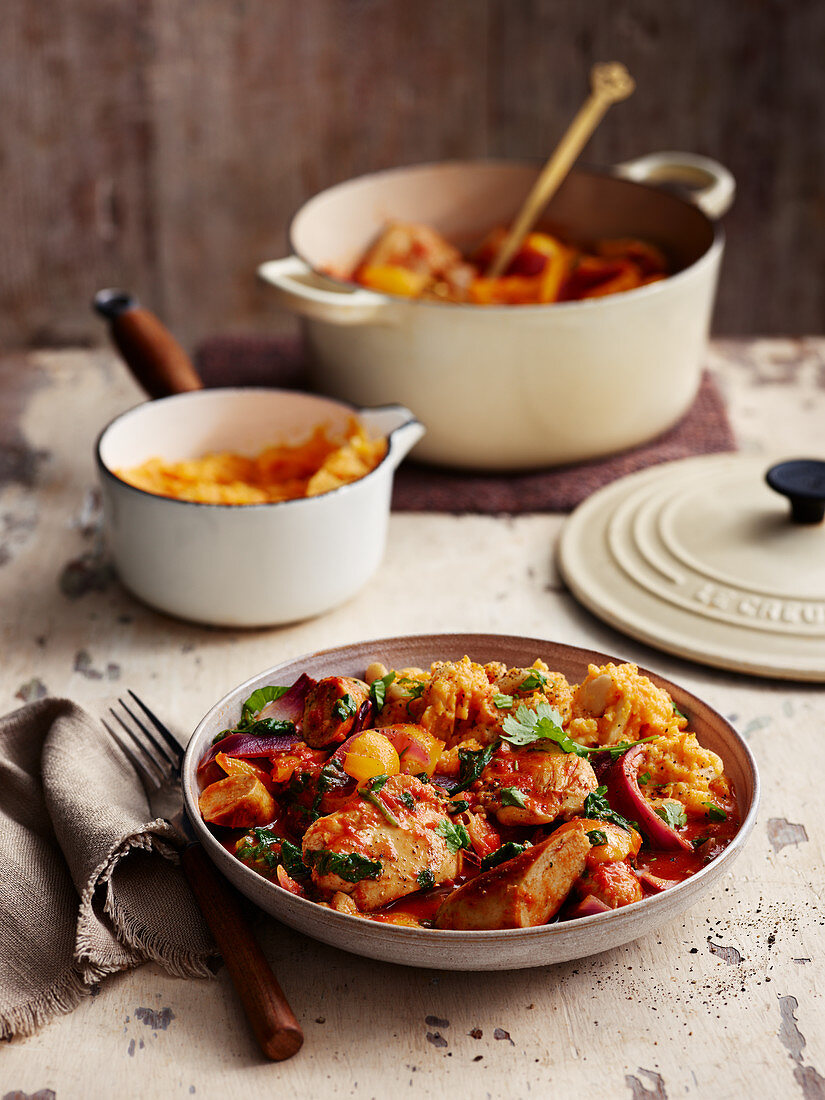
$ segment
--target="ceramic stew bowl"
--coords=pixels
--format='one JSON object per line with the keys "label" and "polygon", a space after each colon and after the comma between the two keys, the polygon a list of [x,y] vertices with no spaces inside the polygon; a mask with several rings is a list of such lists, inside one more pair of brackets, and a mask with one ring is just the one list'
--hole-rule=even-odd
{"label": "ceramic stew bowl", "polygon": [[[396,169],[361,177],[328,189],[304,204],[289,229],[294,256],[262,264],[258,275],[273,287],[277,303],[302,317],[317,389],[358,403],[397,400],[409,406],[427,427],[427,438],[415,449],[418,460],[471,469],[509,470],[576,462],[635,446],[670,428],[689,408],[697,392],[723,246],[722,230],[713,222],[731,203],[735,186],[729,172],[708,158],[671,153],[651,155],[608,172],[574,170],[550,203],[543,224],[559,226],[574,240],[635,235],[664,247],[677,272],[662,282],[602,298],[541,305],[483,306],[411,300],[356,288],[343,281],[389,219],[430,225],[463,249],[477,244],[492,227],[509,224],[537,176],[536,164],[498,161],[460,161]],[[679,184],[694,201],[652,184]]]}
{"label": "ceramic stew bowl", "polygon": [[[154,608],[191,621],[229,627],[251,627],[286,623],[319,614],[349,599],[369,580],[381,561],[385,545],[394,469],[423,433],[422,425],[402,406],[356,409],[341,402],[294,391],[230,388],[183,393],[138,406],[119,416],[104,430],[97,443],[97,459],[108,538],[121,580],[132,593]],[[134,466],[157,454],[172,462],[223,449],[253,456],[274,442],[301,442],[321,423],[333,430],[343,428],[355,412],[372,436],[388,436],[388,452],[380,464],[365,477],[318,497],[254,505],[223,505],[188,502],[150,494],[119,479],[113,470]]]}
{"label": "ceramic stew bowl", "polygon": [[661,894],[618,910],[574,920],[527,929],[480,931],[442,931],[384,924],[326,909],[268,882],[229,853],[211,833],[198,812],[197,764],[217,733],[238,722],[243,701],[257,688],[269,684],[291,684],[304,672],[316,678],[334,674],[362,677],[369,662],[379,659],[389,667],[428,666],[434,659],[459,659],[466,654],[480,663],[498,659],[514,667],[529,665],[538,656],[576,683],[585,677],[589,662],[603,664],[613,658],[586,650],[537,639],[499,635],[438,634],[364,642],[292,659],[249,679],[216,703],[195,729],[185,755],[182,778],[186,808],[197,836],[210,859],[243,894],[284,923],[318,940],[360,955],[406,965],[455,970],[501,970],[546,965],[594,954],[636,939],[683,913],[730,869],[754,827],[759,799],[759,780],[755,762],[745,742],[725,719],[690,693],[650,673],[644,673],[669,692],[678,708],[686,714],[701,743],[720,755],[735,786],[742,819],[740,830],[724,852],[692,877]]}

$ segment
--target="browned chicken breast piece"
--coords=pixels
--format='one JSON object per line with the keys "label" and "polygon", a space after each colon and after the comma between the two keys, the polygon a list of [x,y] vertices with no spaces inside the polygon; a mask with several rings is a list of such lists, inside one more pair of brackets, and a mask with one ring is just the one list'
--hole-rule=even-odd
{"label": "browned chicken breast piece", "polygon": [[494,813],[500,823],[506,825],[538,825],[552,822],[562,815],[570,815],[582,812],[587,795],[597,789],[598,783],[592,767],[587,760],[577,755],[530,749],[511,749],[509,745],[502,744],[482,773],[479,800],[487,812]]}
{"label": "browned chicken breast piece", "polygon": [[369,697],[369,687],[360,680],[343,677],[328,677],[317,682],[309,691],[304,706],[302,731],[305,742],[313,748],[321,748],[331,744],[343,742],[351,732],[358,709]]}
{"label": "browned chicken breast piece", "polygon": [[436,916],[436,927],[443,929],[468,930],[501,929],[537,926],[543,924],[559,910],[576,880],[584,873],[590,842],[582,832],[574,831],[560,835],[555,833],[545,841],[527,849],[514,858],[478,875],[450,894],[441,906]]}
{"label": "browned chicken breast piece", "polygon": [[372,790],[365,784],[344,808],[316,821],[306,830],[303,841],[303,860],[311,869],[313,882],[319,890],[332,896],[338,891],[348,894],[361,912],[369,912],[412,892],[455,880],[459,865],[459,850],[454,840],[453,823],[445,811],[442,798],[431,786],[410,775],[400,774],[389,778]]}

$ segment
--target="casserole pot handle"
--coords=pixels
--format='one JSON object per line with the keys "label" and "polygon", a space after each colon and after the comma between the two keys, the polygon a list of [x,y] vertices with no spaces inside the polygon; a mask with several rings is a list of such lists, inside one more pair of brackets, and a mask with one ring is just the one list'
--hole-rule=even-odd
{"label": "casserole pot handle", "polygon": [[329,290],[314,284],[315,274],[308,264],[295,255],[278,260],[268,261],[260,265],[257,270],[259,278],[272,286],[280,305],[309,319],[344,325],[364,323],[377,320],[379,314],[385,314],[392,306],[383,296],[362,288],[351,290]]}
{"label": "casserole pot handle", "polygon": [[695,154],[679,152],[657,152],[616,165],[613,170],[616,175],[642,183],[677,187],[682,194],[700,208],[710,219],[715,220],[723,216],[732,204],[735,194],[736,186],[734,177],[724,166],[710,158]]}

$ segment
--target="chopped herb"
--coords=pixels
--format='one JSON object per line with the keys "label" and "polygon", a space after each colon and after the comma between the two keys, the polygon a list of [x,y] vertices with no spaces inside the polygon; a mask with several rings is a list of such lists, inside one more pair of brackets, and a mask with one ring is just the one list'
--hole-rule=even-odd
{"label": "chopped herb", "polygon": [[389,671],[384,677],[377,679],[370,685],[369,694],[377,710],[382,709],[384,705],[386,696],[386,690],[395,679],[396,675],[395,671]]}
{"label": "chopped herb", "polygon": [[598,786],[596,792],[591,792],[585,799],[583,813],[584,817],[610,822],[629,832],[633,829],[631,823],[625,818],[611,808],[607,799],[607,785]]}
{"label": "chopped herb", "polygon": [[526,808],[526,800],[523,792],[514,787],[501,788],[500,794],[502,806],[511,807]]}
{"label": "chopped herb", "polygon": [[416,773],[416,778],[423,784],[427,784],[430,782],[430,778],[426,772]]}
{"label": "chopped herb", "polygon": [[452,800],[448,802],[446,807],[448,813],[453,814],[463,812],[469,809],[469,803],[462,799],[457,800]]}
{"label": "chopped herb", "polygon": [[638,780],[639,784],[643,785],[647,785],[650,781],[651,777],[651,772],[647,771],[638,776]]}
{"label": "chopped herb", "polygon": [[565,752],[575,751],[575,743],[564,732],[562,728],[563,719],[560,714],[546,703],[539,703],[534,711],[522,703],[518,707],[515,715],[506,715],[503,724],[503,738],[515,746],[526,746],[541,740],[548,740],[560,745]]}
{"label": "chopped herb", "polygon": [[707,815],[710,821],[717,822],[723,821],[727,819],[727,814],[725,810],[717,805],[712,803],[707,804]]}
{"label": "chopped herb", "polygon": [[358,792],[361,797],[372,804],[382,815],[391,824],[398,828],[401,828],[401,824],[395,816],[378,796],[378,792],[382,789],[388,780],[387,774],[381,774],[368,780],[365,788],[360,788]]}
{"label": "chopped herb", "polygon": [[347,693],[342,696],[335,704],[333,708],[333,715],[343,722],[356,714],[358,708],[351,696]]}
{"label": "chopped herb", "polygon": [[316,785],[312,804],[310,810],[311,819],[315,821],[322,815],[320,809],[323,794],[329,790],[335,780],[339,779],[344,772],[338,761],[331,761],[324,765],[319,774]]}
{"label": "chopped herb", "polygon": [[480,865],[482,871],[488,870],[519,855],[530,846],[529,842],[523,844],[512,841],[508,841],[502,845],[495,851],[483,858]]}
{"label": "chopped herb", "polygon": [[654,812],[673,830],[686,825],[687,821],[686,814],[683,806],[677,802],[665,802],[662,806],[656,807]]}
{"label": "chopped herb", "polygon": [[433,873],[429,868],[425,868],[418,873],[417,877],[417,881],[421,889],[430,889],[435,885],[435,881]]}
{"label": "chopped herb", "polygon": [[410,701],[420,698],[424,691],[425,687],[425,683],[406,676],[402,676],[397,678],[396,682],[401,686]]}
{"label": "chopped herb", "polygon": [[512,709],[514,701],[512,695],[502,694],[495,694],[493,697],[493,704],[499,709]]}
{"label": "chopped herb", "polygon": [[458,852],[461,849],[466,849],[470,848],[471,844],[470,838],[466,828],[460,821],[452,821],[448,819],[443,819],[437,826],[435,831],[443,837],[449,849],[454,853]]}
{"label": "chopped herb", "polygon": [[687,716],[676,707],[675,703],[672,704],[674,714],[686,720],[687,722]]}
{"label": "chopped herb", "polygon": [[607,845],[607,836],[605,832],[601,830],[592,830],[586,834],[592,846]]}
{"label": "chopped herb", "polygon": [[356,853],[342,853],[321,849],[308,849],[304,855],[304,862],[316,871],[320,877],[333,874],[347,882],[354,883],[367,879],[378,879],[383,870],[381,862]]}
{"label": "chopped herb", "polygon": [[692,843],[694,850],[698,849],[700,847],[708,841],[711,837],[705,835],[695,838]]}
{"label": "chopped herb", "polygon": [[266,827],[257,827],[252,829],[250,835],[246,837],[241,845],[236,851],[236,855],[242,860],[264,864],[268,869],[274,869],[279,861],[279,847],[282,843],[282,839]]}
{"label": "chopped herb", "polygon": [[291,878],[296,879],[306,878],[309,874],[309,870],[303,861],[301,848],[287,840],[281,842],[281,861],[287,873]]}
{"label": "chopped herb", "polygon": [[459,759],[459,782],[452,792],[454,794],[464,791],[480,777],[484,769],[490,761],[499,743],[495,742],[485,748],[477,750],[473,750],[460,747],[458,751]]}
{"label": "chopped herb", "polygon": [[241,721],[238,728],[244,728],[267,704],[280,698],[291,689],[286,686],[269,685],[255,690],[242,705]]}
{"label": "chopped herb", "polygon": [[545,686],[548,680],[547,674],[538,669],[531,669],[518,688],[519,692],[531,692],[539,689]]}
{"label": "chopped herb", "polygon": [[213,746],[236,731],[231,729],[225,729],[219,733],[212,739],[211,744]]}
{"label": "chopped herb", "polygon": [[662,735],[652,735],[645,738],[639,739],[635,741],[629,741],[623,740],[612,746],[606,746],[590,748],[584,748],[583,752],[578,752],[579,755],[604,752],[608,753],[612,761],[616,760],[631,748],[637,745],[657,740]]}
{"label": "chopped herb", "polygon": [[409,790],[403,790],[399,796],[400,800],[405,807],[411,810],[415,810],[415,800]]}
{"label": "chopped herb", "polygon": [[283,720],[272,718],[267,718],[260,720],[252,720],[244,727],[242,732],[258,736],[262,736],[276,734],[296,734],[296,728],[293,722],[287,720]]}

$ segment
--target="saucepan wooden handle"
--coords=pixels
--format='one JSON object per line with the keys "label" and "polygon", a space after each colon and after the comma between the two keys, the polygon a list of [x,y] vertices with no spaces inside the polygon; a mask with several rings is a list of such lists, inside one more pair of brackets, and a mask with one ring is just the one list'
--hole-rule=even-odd
{"label": "saucepan wooden handle", "polygon": [[116,289],[105,289],[94,296],[93,308],[108,321],[112,339],[135,378],[152,399],[204,388],[203,384],[186,352],[159,319],[127,292]]}
{"label": "saucepan wooden handle", "polygon": [[263,1052],[270,1058],[277,1061],[285,1060],[297,1053],[303,1042],[303,1033],[266,958],[251,932],[230,890],[214,869],[199,844],[192,844],[181,853],[181,860],[184,871],[203,914],[213,934],[250,1023]]}

